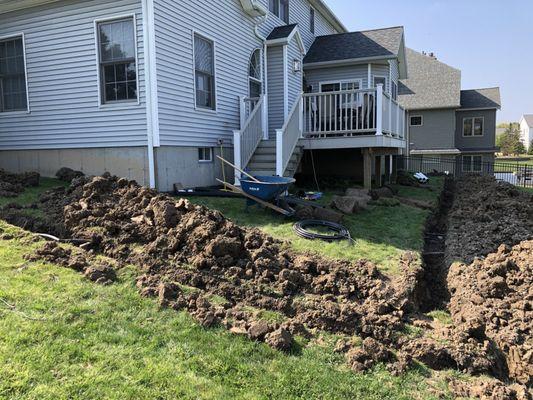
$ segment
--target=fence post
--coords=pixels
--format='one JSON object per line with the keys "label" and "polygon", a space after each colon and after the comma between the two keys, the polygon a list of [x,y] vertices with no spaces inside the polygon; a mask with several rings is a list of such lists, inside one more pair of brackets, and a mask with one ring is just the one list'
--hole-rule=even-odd
{"label": "fence post", "polygon": [[[242,169],[241,160],[242,160],[241,149],[241,131],[237,130],[234,130],[233,133],[234,139],[233,137],[234,153],[234,163],[237,168]],[[236,186],[240,186],[240,182],[241,176],[240,172],[236,169],[235,170],[235,184]]]}
{"label": "fence post", "polygon": [[376,87],[376,135],[380,137],[383,133],[383,85],[379,83]]}

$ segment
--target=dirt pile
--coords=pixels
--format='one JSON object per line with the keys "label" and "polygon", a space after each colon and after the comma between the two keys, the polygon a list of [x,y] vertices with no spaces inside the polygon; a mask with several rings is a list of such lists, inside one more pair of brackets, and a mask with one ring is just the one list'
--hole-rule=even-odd
{"label": "dirt pile", "polygon": [[35,187],[39,185],[40,175],[37,173],[32,172],[20,174],[9,173],[5,171],[0,169],[0,197],[16,197],[24,191],[26,187]]}
{"label": "dirt pile", "polygon": [[101,284],[110,284],[116,280],[116,275],[114,267],[110,263],[97,259],[95,256],[80,250],[75,250],[63,247],[54,242],[47,242],[33,253],[24,257],[29,261],[35,261],[44,260],[82,273],[85,277],[94,282]]}
{"label": "dirt pile", "polygon": [[471,263],[475,257],[482,257],[496,251],[503,244],[512,246],[525,240],[533,239],[533,195],[526,193],[507,183],[497,181],[493,177],[485,176],[469,176],[458,179],[457,183],[456,198],[449,216],[449,223],[448,238],[446,242],[446,259],[448,266],[457,261]]}
{"label": "dirt pile", "polygon": [[533,385],[533,241],[525,241],[511,248],[502,244],[497,252],[482,260],[478,259],[469,265],[457,263],[449,270],[448,285],[451,292],[450,310],[456,331],[464,337],[464,341],[470,341],[482,344],[487,342],[496,348],[503,358],[502,372],[512,380],[529,386]]}

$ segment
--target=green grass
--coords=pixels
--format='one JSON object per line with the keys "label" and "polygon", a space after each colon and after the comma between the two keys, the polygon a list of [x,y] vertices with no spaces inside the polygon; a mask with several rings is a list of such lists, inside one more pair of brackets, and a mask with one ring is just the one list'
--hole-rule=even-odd
{"label": "green grass", "polygon": [[[189,199],[195,203],[204,205],[210,208],[219,210],[228,218],[241,225],[256,227],[281,240],[287,240],[292,248],[297,251],[312,251],[331,258],[339,259],[358,260],[364,258],[375,262],[383,272],[394,274],[398,272],[397,267],[398,261],[402,253],[409,250],[417,252],[421,251],[423,244],[422,234],[429,211],[403,205],[395,207],[371,206],[365,211],[359,214],[346,216],[343,223],[349,230],[356,243],[352,244],[348,242],[329,243],[318,241],[311,241],[300,238],[293,231],[294,221],[255,206],[245,210],[246,203],[245,199],[196,197]],[[443,183],[443,178],[433,178],[431,184],[433,191],[421,188],[399,187],[400,195],[428,201],[436,201],[440,193]],[[325,205],[331,200],[331,193],[324,198]]]}
{"label": "green grass", "polygon": [[50,178],[41,178],[39,187],[30,187],[26,188],[24,192],[17,197],[13,198],[8,198],[0,197],[0,208],[10,203],[16,203],[22,205],[29,205],[38,201],[40,195],[44,192],[53,188],[64,186],[68,186],[68,184],[59,180]]}
{"label": "green grass", "polygon": [[[382,366],[365,375],[352,373],[344,365],[342,357],[333,352],[330,345],[306,345],[298,353],[286,355],[219,329],[206,330],[194,323],[187,314],[159,309],[153,300],[140,298],[134,285],[134,272],[130,267],[119,272],[119,283],[105,287],[88,282],[79,273],[52,265],[25,262],[22,257],[36,245],[23,237],[8,241],[0,239],[0,395],[0,399],[136,399],[422,399],[443,398],[429,392],[429,384],[446,392],[444,381],[433,377],[428,380],[421,372],[414,371],[400,377],[392,377]],[[18,236],[19,230],[0,221],[0,230]]]}

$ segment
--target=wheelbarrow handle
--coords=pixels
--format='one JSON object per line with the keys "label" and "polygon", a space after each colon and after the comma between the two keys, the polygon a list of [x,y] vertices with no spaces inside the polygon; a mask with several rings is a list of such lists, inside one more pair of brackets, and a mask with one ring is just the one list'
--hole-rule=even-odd
{"label": "wheelbarrow handle", "polygon": [[223,162],[229,165],[239,172],[253,180],[253,181],[257,183],[261,183],[261,181],[260,181],[251,175],[242,170],[233,164],[226,160],[220,156],[217,155],[217,158],[221,160]]}

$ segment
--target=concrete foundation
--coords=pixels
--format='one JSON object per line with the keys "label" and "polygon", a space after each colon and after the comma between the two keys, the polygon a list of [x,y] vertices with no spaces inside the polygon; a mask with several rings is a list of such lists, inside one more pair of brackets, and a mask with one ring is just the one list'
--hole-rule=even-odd
{"label": "concrete foundation", "polygon": [[[199,162],[198,155],[198,148],[194,147],[178,147],[164,146],[155,149],[156,169],[156,180],[158,190],[165,192],[173,190],[175,184],[180,184],[183,188],[205,187],[219,185],[216,179],[225,179],[230,183],[234,183],[234,172],[232,168],[227,166],[223,170],[221,161],[216,158],[217,155],[221,155],[221,148],[214,148],[214,156],[212,162]],[[222,148],[222,157],[233,163],[233,148]]]}
{"label": "concrete foundation", "polygon": [[79,149],[33,150],[7,151],[0,151],[0,168],[8,171],[17,173],[31,171],[36,171],[45,177],[55,177],[56,172],[62,167],[67,167],[84,172],[87,175],[100,175],[106,172],[135,181],[142,185],[149,185],[147,147],[128,147],[126,148],[101,148]]}
{"label": "concrete foundation", "polygon": [[[135,181],[144,186],[149,186],[149,171],[147,151],[147,147],[133,147],[129,148],[102,148],[78,149],[0,151],[0,168],[12,172],[18,173],[30,171],[37,171],[44,177],[55,177],[56,172],[62,167],[67,167],[84,172],[87,175],[100,175],[106,172]],[[164,192],[173,190],[175,182],[186,188],[211,186],[218,185],[217,179],[224,179],[221,162],[215,156],[221,154],[220,148],[215,148],[213,162],[199,162],[198,155],[198,147],[165,147],[155,148],[156,178],[157,189]],[[233,184],[234,172],[230,167],[226,167],[224,172],[227,181]],[[233,158],[233,148],[223,148],[223,157],[232,162]]]}

